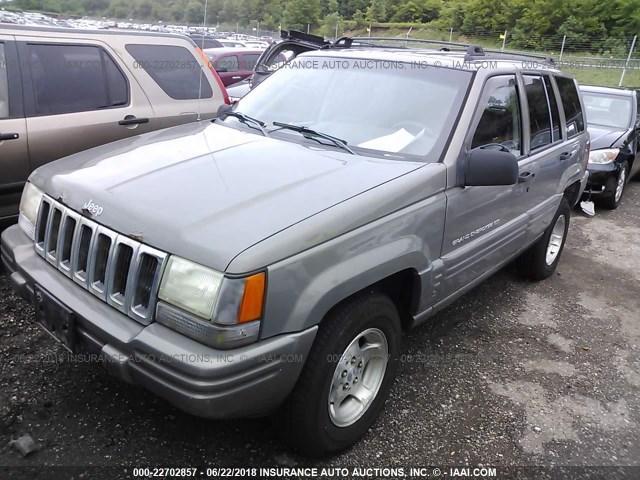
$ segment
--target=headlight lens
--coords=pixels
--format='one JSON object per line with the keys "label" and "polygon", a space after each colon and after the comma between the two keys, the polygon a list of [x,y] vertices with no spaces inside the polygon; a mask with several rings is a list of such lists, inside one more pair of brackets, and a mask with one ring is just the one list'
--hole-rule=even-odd
{"label": "headlight lens", "polygon": [[263,314],[266,286],[266,272],[261,272],[244,278],[227,278],[221,273],[173,255],[169,260],[162,279],[158,295],[160,300],[156,308],[156,320],[161,324],[212,347],[222,349],[234,348],[257,341]]}
{"label": "headlight lens", "polygon": [[620,149],[601,149],[591,151],[589,155],[589,163],[594,164],[607,164],[613,162],[617,157]]}
{"label": "headlight lens", "polygon": [[28,181],[25,185],[22,195],[19,210],[19,224],[24,232],[33,240],[35,239],[35,227],[42,198],[43,192]]}
{"label": "headlight lens", "polygon": [[222,274],[216,271],[176,256],[170,256],[159,290],[159,298],[171,304],[179,307],[204,319],[209,320],[213,317],[213,312],[223,278]]}

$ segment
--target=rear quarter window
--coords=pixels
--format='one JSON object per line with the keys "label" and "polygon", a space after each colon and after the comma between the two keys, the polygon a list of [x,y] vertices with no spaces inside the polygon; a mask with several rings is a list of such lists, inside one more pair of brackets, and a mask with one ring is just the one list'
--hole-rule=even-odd
{"label": "rear quarter window", "polygon": [[585,125],[584,116],[581,105],[580,100],[575,81],[570,78],[557,76],[555,78],[559,91],[565,115],[567,135],[570,138],[577,135],[585,130]]}
{"label": "rear quarter window", "polygon": [[164,45],[128,44],[125,48],[135,60],[134,67],[144,69],[150,76],[167,95],[176,100],[192,100],[200,98],[210,98],[214,95],[212,89],[199,63],[193,53],[185,47]]}

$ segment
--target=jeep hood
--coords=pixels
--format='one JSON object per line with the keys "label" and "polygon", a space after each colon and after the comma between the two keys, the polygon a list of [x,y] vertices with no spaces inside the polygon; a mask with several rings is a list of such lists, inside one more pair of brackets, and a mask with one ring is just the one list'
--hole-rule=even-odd
{"label": "jeep hood", "polygon": [[219,270],[224,271],[235,256],[260,241],[339,203],[418,168],[424,164],[370,158],[273,139],[211,123],[207,121],[177,127],[130,138],[82,152],[43,166],[33,173],[30,180],[47,194],[79,212],[91,201],[102,208],[102,213],[92,218],[97,222],[166,252],[178,255]]}

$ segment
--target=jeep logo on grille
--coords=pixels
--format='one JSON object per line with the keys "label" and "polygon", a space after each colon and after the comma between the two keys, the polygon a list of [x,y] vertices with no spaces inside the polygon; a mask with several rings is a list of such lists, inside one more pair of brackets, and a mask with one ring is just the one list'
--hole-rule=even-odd
{"label": "jeep logo on grille", "polygon": [[91,199],[83,205],[83,210],[93,216],[98,216],[102,214],[103,212],[103,207],[100,206],[94,203],[92,199]]}

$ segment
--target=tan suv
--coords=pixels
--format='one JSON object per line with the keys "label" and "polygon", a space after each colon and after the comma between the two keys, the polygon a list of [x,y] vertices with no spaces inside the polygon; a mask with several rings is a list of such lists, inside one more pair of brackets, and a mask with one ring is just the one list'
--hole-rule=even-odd
{"label": "tan suv", "polygon": [[96,31],[4,25],[0,27],[0,227],[16,221],[21,191],[30,172],[45,163],[102,144],[151,131],[215,116],[219,106],[229,99],[217,74],[207,66],[208,61],[192,40],[179,35],[140,32]]}

